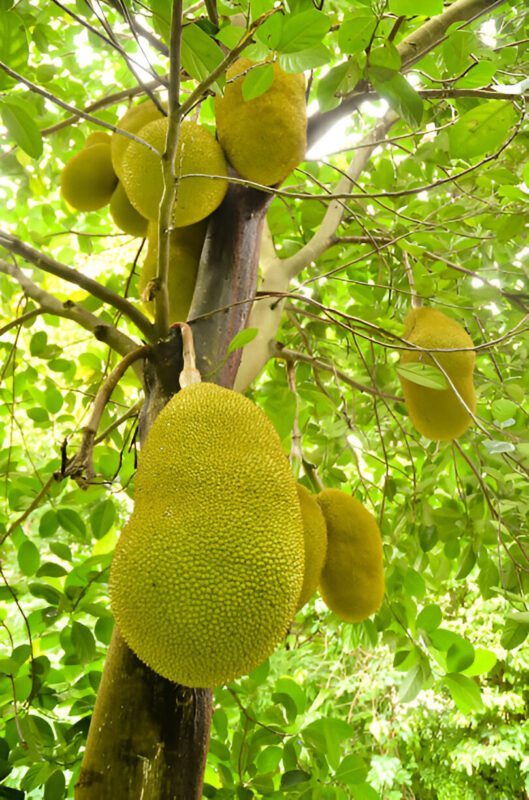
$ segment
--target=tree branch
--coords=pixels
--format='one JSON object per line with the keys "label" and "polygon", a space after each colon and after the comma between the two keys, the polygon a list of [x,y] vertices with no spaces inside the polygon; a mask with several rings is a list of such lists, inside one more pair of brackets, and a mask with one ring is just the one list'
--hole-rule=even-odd
{"label": "tree branch", "polygon": [[[25,295],[35,300],[40,306],[44,314],[48,313],[53,315],[70,319],[94,334],[95,338],[105,343],[117,352],[124,356],[133,350],[137,348],[137,343],[111,325],[77,304],[70,300],[62,301],[42,289],[30,280],[24,272],[16,265],[0,259],[0,272],[13,277],[20,285]],[[137,371],[138,377],[143,381],[141,372]]]}
{"label": "tree branch", "polygon": [[0,231],[0,244],[13,253],[20,256],[29,263],[66,281],[77,285],[95,297],[118,310],[129,319],[148,340],[152,340],[154,331],[153,326],[145,315],[131,303],[116,293],[80,272],[29,246],[11,234]]}
{"label": "tree branch", "polygon": [[[345,204],[337,199],[331,199],[329,206],[319,228],[310,241],[290,258],[280,259],[274,254],[262,268],[262,280],[259,288],[261,293],[286,293],[290,283],[301,271],[308,264],[315,260],[333,244],[336,231],[342,221],[346,208]],[[244,392],[258,375],[268,360],[273,354],[275,336],[279,326],[285,300],[276,297],[254,304],[247,326],[258,328],[259,335],[243,349],[241,362],[235,384],[235,390]],[[386,133],[398,118],[391,110],[380,121],[365,139],[360,149],[356,150],[348,168],[336,187],[339,194],[348,192],[354,180],[357,180],[368,162],[381,136]]]}
{"label": "tree branch", "polygon": [[80,488],[87,489],[95,476],[93,465],[93,449],[101,418],[114,389],[128,368],[135,362],[146,357],[151,349],[151,345],[143,345],[128,353],[115,367],[100,388],[95,398],[89,422],[85,428],[81,444],[76,454],[70,459],[59,475],[60,478],[67,477],[73,478]]}

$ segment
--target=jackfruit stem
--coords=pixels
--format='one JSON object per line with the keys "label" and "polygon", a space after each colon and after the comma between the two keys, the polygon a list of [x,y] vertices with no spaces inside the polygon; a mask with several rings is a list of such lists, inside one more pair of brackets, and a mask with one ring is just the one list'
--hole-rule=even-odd
{"label": "jackfruit stem", "polygon": [[169,327],[176,328],[180,328],[181,332],[183,348],[183,358],[184,366],[179,376],[179,381],[181,389],[201,382],[201,375],[196,367],[196,363],[193,336],[191,327],[186,322],[175,322]]}

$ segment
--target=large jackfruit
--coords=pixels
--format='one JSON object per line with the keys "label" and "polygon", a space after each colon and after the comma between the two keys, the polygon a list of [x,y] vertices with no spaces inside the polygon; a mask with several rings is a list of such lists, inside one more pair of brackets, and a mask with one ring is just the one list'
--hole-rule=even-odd
{"label": "large jackfruit", "polygon": [[244,78],[250,68],[260,68],[249,59],[240,58],[227,71],[227,81],[224,97],[217,96],[215,102],[217,129],[219,140],[230,162],[243,178],[265,185],[274,185],[284,180],[304,158],[306,147],[306,132],[307,122],[304,75],[285,73],[278,62],[274,62],[274,79],[270,88],[258,97],[245,101],[242,92]]}
{"label": "large jackfruit", "polygon": [[[167,287],[169,303],[169,324],[186,320],[192,300],[207,224],[203,219],[194,225],[172,229],[169,235],[169,267],[167,281]],[[154,293],[149,288],[157,273],[158,251],[158,223],[150,221],[147,232],[148,250],[140,274],[138,285],[138,291],[149,314],[153,317],[155,308]]]}
{"label": "large jackfruit", "polygon": [[80,211],[93,211],[103,207],[109,203],[118,180],[112,166],[110,146],[110,138],[108,143],[101,141],[87,145],[68,160],[61,173],[61,193],[69,205],[73,208]]}
{"label": "large jackfruit", "polygon": [[245,396],[208,382],[182,388],[158,415],[142,449],[136,478],[134,511],[116,546],[110,573],[110,596],[117,625],[126,642],[141,660],[164,677],[189,687],[214,687],[251,671],[267,658],[283,638],[294,615],[303,580],[304,564],[303,528],[295,484],[278,435],[265,414]]}
{"label": "large jackfruit", "polygon": [[[409,416],[417,431],[431,440],[440,441],[452,440],[463,434],[473,420],[464,404],[474,413],[476,406],[473,372],[475,363],[475,352],[471,349],[452,352],[432,352],[435,358],[447,374],[464,403],[459,398],[450,384],[444,389],[437,389],[424,386],[399,375]],[[406,317],[404,339],[427,350],[439,348],[473,348],[473,342],[461,325],[438,310],[428,307],[420,307],[411,310]],[[409,350],[402,353],[400,364],[420,363],[436,365],[431,356],[419,350]]]}
{"label": "large jackfruit", "polygon": [[346,622],[357,622],[365,619],[375,612],[382,602],[384,594],[383,552],[381,535],[375,518],[357,499],[337,489],[325,489],[316,496],[327,525],[327,557],[320,577],[319,591],[327,607]]}
{"label": "large jackfruit", "polygon": [[[164,114],[151,98],[128,109],[126,113],[121,117],[117,123],[117,127],[132,134],[137,135],[141,128],[153,120],[163,118]],[[133,140],[120,133],[114,132],[111,141],[111,153],[114,170],[120,179],[122,174],[122,164],[125,151],[129,145]]]}
{"label": "large jackfruit", "polygon": [[327,532],[325,520],[316,498],[301,484],[297,484],[297,488],[304,528],[305,556],[305,571],[303,584],[298,604],[298,609],[305,605],[315,592],[319,583],[322,569],[325,561],[327,548]]}
{"label": "large jackfruit", "polygon": [[[188,174],[203,174],[215,176],[227,176],[227,165],[222,149],[215,138],[206,128],[191,120],[181,122],[175,164],[175,174],[182,177],[178,184],[177,197],[173,213],[172,224],[177,227],[191,225],[210,215],[222,202],[228,187],[227,180],[205,177],[184,177]],[[131,203],[139,213],[150,220],[157,220],[163,189],[163,177],[161,159],[153,152],[138,142],[132,141],[124,151],[120,177]],[[165,151],[168,121],[166,117],[150,122],[137,132],[139,137],[161,153]]]}

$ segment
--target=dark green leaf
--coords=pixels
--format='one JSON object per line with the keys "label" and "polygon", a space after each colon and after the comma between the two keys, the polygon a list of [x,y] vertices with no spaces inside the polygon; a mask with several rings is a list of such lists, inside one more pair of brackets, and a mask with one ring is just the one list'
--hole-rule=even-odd
{"label": "dark green leaf", "polygon": [[447,652],[447,668],[449,672],[460,672],[468,668],[473,663],[475,654],[474,648],[470,642],[462,638],[458,637],[458,639],[451,644]]}
{"label": "dark green leaf", "polygon": [[386,80],[380,80],[378,76],[369,69],[369,77],[372,82],[375,89],[388,103],[393,110],[403,118],[412,129],[418,128],[421,124],[423,115],[423,100],[402,74],[396,73]]}
{"label": "dark green leaf", "polygon": [[283,18],[283,23],[276,48],[279,53],[292,53],[309,49],[320,43],[330,27],[330,20],[326,14],[314,8],[310,8],[295,14],[288,15]]}
{"label": "dark green leaf", "polygon": [[[199,82],[204,80],[223,61],[223,53],[219,47],[197,24],[184,26],[182,37],[182,48],[181,55],[182,65],[187,72]],[[212,85],[213,90],[219,92],[221,86],[217,82]]]}
{"label": "dark green leaf", "polygon": [[424,630],[428,632],[437,629],[442,621],[442,612],[438,605],[434,604],[431,604],[424,607],[417,616],[416,627]]}
{"label": "dark green leaf", "polygon": [[94,638],[90,630],[84,625],[74,620],[71,627],[71,639],[80,663],[84,664],[93,660],[96,653],[96,647]]}
{"label": "dark green leaf", "polygon": [[362,782],[366,780],[368,773],[368,769],[363,759],[359,756],[355,754],[349,754],[342,759],[335,774],[335,779],[342,783],[349,785],[354,785]]}
{"label": "dark green leaf", "polygon": [[24,540],[18,550],[17,556],[20,569],[24,575],[29,576],[34,575],[38,569],[40,562],[40,554],[38,549],[34,543],[29,540]]}
{"label": "dark green leaf", "polygon": [[101,501],[91,513],[90,516],[90,522],[95,539],[101,539],[111,528],[114,523],[116,513],[115,510],[115,506],[111,498],[106,498],[105,500]]}
{"label": "dark green leaf", "polygon": [[338,33],[338,43],[341,51],[346,54],[354,54],[366,48],[371,41],[377,22],[376,18],[366,10],[356,13],[352,19],[345,20],[340,26]]}
{"label": "dark green leaf", "polygon": [[73,509],[64,507],[57,510],[57,517],[59,524],[63,529],[77,537],[84,539],[86,536],[86,530],[84,522],[78,513]]}
{"label": "dark green leaf", "polygon": [[281,775],[281,783],[280,785],[282,790],[301,784],[310,780],[310,774],[299,769],[297,770],[293,770],[286,772]]}
{"label": "dark green leaf", "polygon": [[510,102],[499,100],[492,100],[478,105],[461,116],[455,124],[448,130],[448,137],[451,155],[455,158],[470,159],[494,152],[503,144],[517,119],[517,113]]}

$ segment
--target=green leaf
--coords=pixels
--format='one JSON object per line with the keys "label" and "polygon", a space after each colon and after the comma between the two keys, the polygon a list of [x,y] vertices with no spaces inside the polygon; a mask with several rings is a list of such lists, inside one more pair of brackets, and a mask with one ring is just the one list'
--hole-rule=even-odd
{"label": "green leaf", "polygon": [[398,695],[399,701],[403,703],[412,702],[422,689],[426,681],[430,676],[431,672],[427,663],[420,659],[408,672],[399,688]]}
{"label": "green leaf", "polygon": [[288,695],[294,702],[298,713],[303,713],[306,705],[306,697],[303,688],[293,679],[289,677],[282,677],[277,680],[274,687],[274,693]]}
{"label": "green leaf", "polygon": [[368,75],[375,89],[381,97],[385,99],[393,110],[403,118],[410,128],[415,129],[421,125],[423,114],[423,101],[420,96],[402,74],[398,73],[395,74],[387,80],[380,80],[375,72],[370,69]]}
{"label": "green leaf", "polygon": [[380,82],[390,81],[401,68],[401,57],[393,42],[385,41],[382,46],[372,49],[369,54],[368,69],[368,78],[371,80],[375,79]]}
{"label": "green leaf", "polygon": [[29,591],[33,596],[44,600],[51,605],[58,606],[63,596],[58,590],[46,583],[37,582],[29,583]]}
{"label": "green leaf", "polygon": [[59,527],[59,520],[57,514],[54,510],[49,510],[42,515],[39,524],[39,535],[44,538],[47,538],[53,536]]}
{"label": "green leaf", "polygon": [[431,604],[424,607],[417,616],[416,623],[416,627],[429,632],[438,628],[442,621],[442,612],[438,605],[434,604]]}
{"label": "green leaf", "polygon": [[355,754],[349,754],[342,759],[335,773],[334,778],[338,781],[350,785],[361,783],[366,780],[368,773],[368,769],[363,759],[359,756]]}
{"label": "green leaf", "polygon": [[504,143],[517,119],[517,113],[510,102],[499,100],[492,100],[480,104],[464,114],[459,119],[448,131],[448,138],[451,156],[455,158],[470,159],[494,152]]}
{"label": "green leaf", "polygon": [[66,784],[64,773],[58,769],[47,779],[44,790],[44,795],[43,800],[62,800],[65,794]]}
{"label": "green leaf", "polygon": [[483,706],[480,689],[472,679],[460,674],[450,674],[443,677],[442,681],[448,688],[454,702],[457,707],[463,714],[467,715],[473,712],[482,710]]}
{"label": "green leaf", "polygon": [[245,102],[260,96],[272,86],[274,79],[274,66],[272,62],[268,62],[251,69],[244,77],[242,87],[242,95]]}
{"label": "green leaf", "polygon": [[71,627],[71,638],[73,646],[81,664],[88,663],[94,659],[96,652],[96,647],[94,638],[90,630],[84,625],[75,620]]}
{"label": "green leaf", "polygon": [[292,53],[309,49],[320,43],[329,30],[331,23],[329,17],[324,13],[314,8],[310,8],[301,12],[283,17],[283,22],[275,49],[281,53]]}
{"label": "green leaf", "polygon": [[374,15],[366,10],[355,13],[354,18],[346,20],[341,24],[338,33],[338,44],[341,51],[346,54],[354,54],[365,49],[370,42],[376,27],[377,21]]}
{"label": "green leaf", "polygon": [[474,648],[471,643],[459,636],[458,639],[451,644],[447,651],[447,668],[449,672],[460,672],[470,667],[474,660],[475,655]]}
{"label": "green leaf", "polygon": [[235,335],[231,341],[227,351],[227,355],[239,348],[243,347],[250,342],[256,337],[259,332],[257,328],[246,328]]}
{"label": "green leaf", "polygon": [[433,389],[440,390],[448,388],[448,384],[446,379],[442,372],[434,365],[418,362],[414,362],[406,364],[401,364],[397,367],[397,371],[400,377],[422,386]]}
{"label": "green leaf", "polygon": [[[0,13],[0,61],[5,62],[14,72],[19,72],[27,67],[29,55],[29,50],[26,31],[23,20],[18,14],[12,11],[8,11]],[[4,88],[15,80],[0,70],[0,88]]]}
{"label": "green leaf", "polygon": [[[223,52],[213,39],[209,36],[196,24],[184,26],[181,43],[181,60],[183,68],[194,78],[199,82],[205,80],[209,75],[223,61]],[[219,80],[211,86],[216,93],[221,91]]]}
{"label": "green leaf", "polygon": [[323,43],[320,43],[313,47],[290,54],[282,54],[279,59],[280,65],[285,72],[295,74],[318,68],[331,62],[332,58],[332,54],[329,50]]}
{"label": "green leaf", "polygon": [[106,498],[105,500],[101,501],[91,513],[90,516],[90,522],[95,539],[101,539],[111,528],[114,523],[116,513],[115,506],[111,498]]}
{"label": "green leaf", "polygon": [[26,539],[21,545],[18,550],[17,557],[19,566],[23,574],[27,576],[34,575],[37,571],[40,564],[40,555],[39,550],[33,542]]}
{"label": "green leaf", "polygon": [[86,537],[86,527],[80,515],[73,509],[64,507],[57,510],[57,518],[60,526],[65,530],[78,538],[85,539]]}
{"label": "green leaf", "polygon": [[17,145],[23,149],[31,158],[39,158],[43,150],[43,145],[42,136],[36,123],[25,111],[15,104],[3,101],[0,107],[2,120],[10,135]]}
{"label": "green leaf", "polygon": [[341,743],[354,736],[354,729],[346,722],[338,718],[330,717],[323,717],[311,723],[301,731],[301,735],[313,748],[322,752],[326,752],[329,763],[332,767],[337,768],[341,758]]}
{"label": "green leaf", "polygon": [[310,774],[302,770],[297,769],[286,772],[281,775],[281,782],[280,784],[281,790],[295,786],[310,780],[311,776]]}
{"label": "green leaf", "polygon": [[434,16],[442,13],[443,9],[443,0],[421,0],[420,5],[414,0],[389,0],[389,10],[398,16]]}
{"label": "green leaf", "polygon": [[463,672],[466,676],[471,677],[487,673],[491,671],[497,662],[497,657],[494,652],[481,648],[475,648],[475,655],[473,663],[467,668]]}
{"label": "green leaf", "polygon": [[514,649],[524,642],[529,632],[529,623],[520,623],[511,619],[507,619],[500,641],[502,647],[507,650],[510,650]]}

